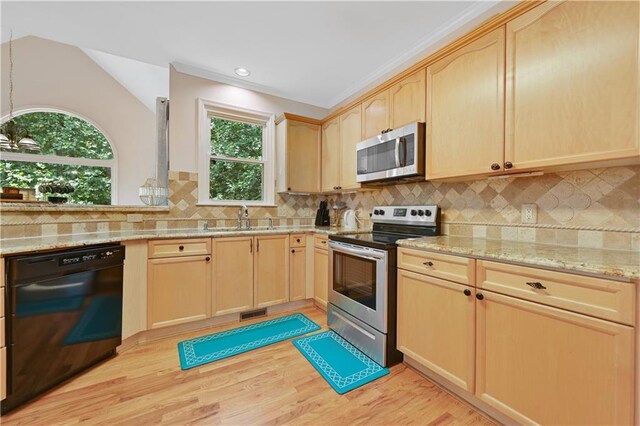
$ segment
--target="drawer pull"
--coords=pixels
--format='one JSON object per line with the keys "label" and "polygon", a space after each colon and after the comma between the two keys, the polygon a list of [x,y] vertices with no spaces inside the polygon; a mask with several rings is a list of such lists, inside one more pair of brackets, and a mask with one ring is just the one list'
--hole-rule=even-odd
{"label": "drawer pull", "polygon": [[183,251],[184,250],[184,246],[182,245],[179,246],[179,251]]}
{"label": "drawer pull", "polygon": [[434,265],[435,264],[431,261],[425,261],[427,262],[423,262],[423,265],[430,267],[433,267]]}
{"label": "drawer pull", "polygon": [[326,244],[327,243],[326,240],[322,240],[321,242],[322,244]]}
{"label": "drawer pull", "polygon": [[209,257],[207,257],[205,258],[206,262],[208,262],[212,259]]}
{"label": "drawer pull", "polygon": [[464,292],[464,293],[466,296],[470,296],[471,295],[471,291],[469,289],[465,289]]}
{"label": "drawer pull", "polygon": [[296,241],[298,243],[300,243],[301,239],[300,241],[300,238],[297,238]]}
{"label": "drawer pull", "polygon": [[526,284],[535,289],[546,289],[546,287],[539,282],[526,282]]}
{"label": "drawer pull", "polygon": [[292,248],[291,253],[295,254],[295,249],[293,249]]}

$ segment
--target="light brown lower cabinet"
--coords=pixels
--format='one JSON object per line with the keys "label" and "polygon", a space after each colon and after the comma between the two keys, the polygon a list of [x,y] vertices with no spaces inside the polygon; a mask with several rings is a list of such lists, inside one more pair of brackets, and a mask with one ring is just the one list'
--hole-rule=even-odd
{"label": "light brown lower cabinet", "polygon": [[477,355],[476,394],[480,399],[519,422],[526,424],[633,424],[633,378],[634,328],[482,290],[483,299],[477,301]]}
{"label": "light brown lower cabinet", "polygon": [[328,251],[314,246],[314,300],[323,307],[327,307],[328,297],[329,274],[328,263]]}
{"label": "light brown lower cabinet", "polygon": [[399,350],[469,392],[474,392],[475,358],[474,354],[475,334],[475,291],[467,286],[399,269],[398,274],[398,282],[397,345]]}
{"label": "light brown lower cabinet", "polygon": [[205,319],[211,316],[210,290],[211,286],[211,257],[207,255],[148,259],[148,303],[147,322],[149,328],[155,328],[183,323],[191,321]]}
{"label": "light brown lower cabinet", "polygon": [[[568,425],[587,424],[632,424],[634,420],[634,350],[635,327],[590,316],[595,311],[592,304],[578,303],[590,299],[592,292],[608,290],[614,297],[621,293],[621,283],[571,274],[526,268],[493,262],[477,261],[479,281],[468,286],[403,269],[401,263],[398,273],[398,349],[410,358],[519,423]],[[616,318],[635,318],[634,304],[609,303]],[[526,288],[535,288],[536,295],[520,291],[515,298],[510,293],[500,294],[492,289],[503,289],[512,293],[515,281],[525,283]],[[493,286],[491,291],[475,286]],[[579,312],[562,309],[565,305]],[[558,302],[561,307],[547,306]],[[399,248],[399,259],[405,249]]]}
{"label": "light brown lower cabinet", "polygon": [[290,249],[289,266],[289,277],[290,281],[289,290],[289,300],[294,301],[306,299],[306,264],[307,266],[306,255],[307,252],[305,247],[295,247]]}
{"label": "light brown lower cabinet", "polygon": [[289,301],[289,235],[278,235],[260,236],[254,237],[255,246],[254,261],[254,307],[259,308],[284,303]]}
{"label": "light brown lower cabinet", "polygon": [[245,237],[213,238],[212,252],[214,260],[212,287],[212,315],[216,316],[249,310],[253,307],[253,279],[253,259],[254,243],[252,235]]}

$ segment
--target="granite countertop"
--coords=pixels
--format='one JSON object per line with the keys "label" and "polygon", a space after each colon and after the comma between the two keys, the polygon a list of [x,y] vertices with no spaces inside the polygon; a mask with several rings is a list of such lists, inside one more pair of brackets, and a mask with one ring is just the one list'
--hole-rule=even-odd
{"label": "granite countertop", "polygon": [[272,229],[264,227],[257,227],[250,230],[238,230],[234,228],[213,228],[207,231],[200,229],[178,229],[156,230],[122,231],[101,232],[50,236],[4,239],[0,239],[0,256],[22,253],[34,252],[96,244],[111,243],[134,240],[168,238],[226,237],[246,235],[254,235],[300,233],[343,234],[350,234],[369,231],[365,230],[357,231],[348,231],[328,227],[298,226],[285,226]]}
{"label": "granite countertop", "polygon": [[398,240],[399,246],[409,248],[440,252],[490,260],[495,260],[516,263],[528,266],[536,266],[597,275],[635,282],[640,282],[640,252],[587,248],[580,248],[510,241],[494,240],[480,238],[445,236]]}

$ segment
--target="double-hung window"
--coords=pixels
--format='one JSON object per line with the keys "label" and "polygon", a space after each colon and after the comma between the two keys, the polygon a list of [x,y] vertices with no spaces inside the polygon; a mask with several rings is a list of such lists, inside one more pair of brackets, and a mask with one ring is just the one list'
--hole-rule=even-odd
{"label": "double-hung window", "polygon": [[222,205],[273,205],[275,184],[274,145],[274,120],[271,114],[236,108],[199,99],[199,116],[200,121],[199,136],[199,204]]}

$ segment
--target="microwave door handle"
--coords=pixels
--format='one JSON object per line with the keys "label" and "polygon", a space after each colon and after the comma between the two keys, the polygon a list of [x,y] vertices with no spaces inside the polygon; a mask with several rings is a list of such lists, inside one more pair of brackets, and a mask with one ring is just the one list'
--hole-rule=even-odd
{"label": "microwave door handle", "polygon": [[401,167],[400,154],[400,152],[401,138],[399,137],[395,139],[395,163],[396,168],[397,168]]}

